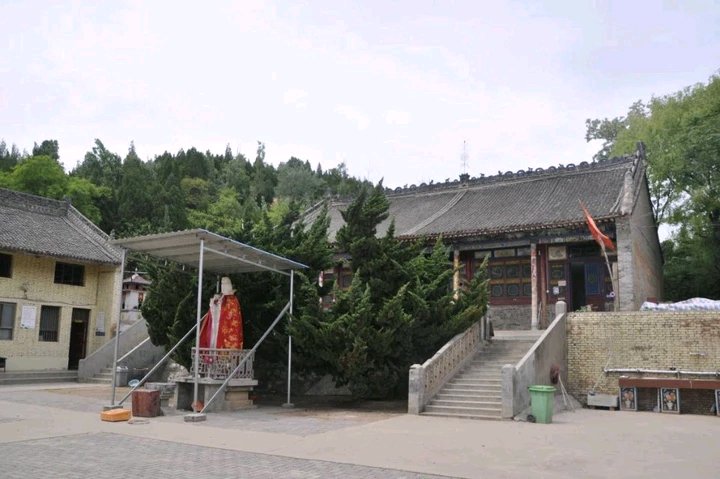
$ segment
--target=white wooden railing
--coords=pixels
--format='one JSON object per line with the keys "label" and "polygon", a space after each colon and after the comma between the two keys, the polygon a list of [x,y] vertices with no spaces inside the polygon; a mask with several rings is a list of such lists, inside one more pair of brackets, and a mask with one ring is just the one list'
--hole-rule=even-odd
{"label": "white wooden railing", "polygon": [[411,366],[409,378],[408,413],[419,414],[424,407],[449,379],[471,360],[480,347],[484,338],[486,318],[482,320],[474,324],[464,332],[457,335],[442,347],[436,354],[421,365],[417,364]]}
{"label": "white wooden railing", "polygon": [[[199,359],[198,363],[199,377],[204,378],[224,380],[228,378],[246,356],[251,355],[247,360],[231,379],[253,379],[254,375],[253,366],[254,352],[250,350],[229,349],[199,348]],[[195,362],[196,348],[192,348],[192,365],[191,372],[194,376],[194,366]]]}

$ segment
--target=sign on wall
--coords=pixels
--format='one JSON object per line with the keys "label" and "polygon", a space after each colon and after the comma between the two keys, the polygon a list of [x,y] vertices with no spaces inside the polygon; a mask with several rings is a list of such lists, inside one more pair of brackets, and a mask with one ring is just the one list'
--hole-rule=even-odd
{"label": "sign on wall", "polygon": [[24,329],[35,329],[37,312],[37,306],[24,305],[22,309],[22,313],[21,318],[20,327]]}
{"label": "sign on wall", "polygon": [[99,312],[97,313],[96,324],[96,336],[104,336],[105,334],[105,312]]}
{"label": "sign on wall", "polygon": [[548,249],[548,258],[551,260],[562,260],[566,259],[567,255],[565,246],[549,246]]}

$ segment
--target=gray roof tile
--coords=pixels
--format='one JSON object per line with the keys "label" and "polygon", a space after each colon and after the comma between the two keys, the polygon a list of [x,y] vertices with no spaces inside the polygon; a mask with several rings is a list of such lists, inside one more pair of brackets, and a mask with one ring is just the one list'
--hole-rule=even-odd
{"label": "gray roof tile", "polygon": [[54,200],[0,188],[0,250],[24,252],[90,263],[99,263],[120,264],[122,256],[119,248],[110,244],[108,236],[83,216],[67,202]]}
{"label": "gray roof tile", "polygon": [[[459,182],[387,191],[390,203],[389,218],[378,227],[378,235],[384,235],[392,218],[396,222],[396,236],[402,238],[440,235],[454,237],[513,231],[524,231],[550,227],[584,223],[584,217],[578,201],[583,201],[591,215],[598,220],[621,216],[629,212],[621,210],[626,174],[632,175],[636,186],[644,174],[642,163],[637,157],[623,157],[610,160],[530,172],[506,173],[486,178],[474,179],[463,185]],[[328,204],[331,221],[329,235],[332,242],[342,223],[341,210],[345,209],[350,201],[335,201]],[[318,205],[305,216],[305,223],[310,224],[319,213],[322,205]]]}

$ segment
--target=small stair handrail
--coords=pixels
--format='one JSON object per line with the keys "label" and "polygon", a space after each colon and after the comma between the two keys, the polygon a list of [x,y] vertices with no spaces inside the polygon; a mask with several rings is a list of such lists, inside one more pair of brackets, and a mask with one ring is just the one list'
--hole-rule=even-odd
{"label": "small stair handrail", "polygon": [[483,324],[487,318],[483,318],[465,331],[455,336],[431,357],[421,365],[417,364],[411,366],[409,377],[408,412],[412,414],[419,414],[424,407],[451,377],[475,354],[482,343],[483,335]]}

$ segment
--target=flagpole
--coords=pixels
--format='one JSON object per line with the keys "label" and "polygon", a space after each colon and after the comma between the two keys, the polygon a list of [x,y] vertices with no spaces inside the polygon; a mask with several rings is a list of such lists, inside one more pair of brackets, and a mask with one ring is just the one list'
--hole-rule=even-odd
{"label": "flagpole", "polygon": [[611,280],[614,295],[613,300],[613,307],[614,311],[618,311],[618,296],[615,279],[612,270],[606,250],[605,245],[601,242],[600,244],[604,258],[605,258],[606,263]]}
{"label": "flagpole", "polygon": [[591,234],[595,240],[601,247],[611,279],[614,299],[614,311],[619,311],[618,289],[619,285],[616,283],[609,260],[606,250],[606,245],[610,247],[614,252],[615,248],[611,239],[604,235],[597,226],[582,202],[579,200],[580,205],[586,218],[587,223]]}

